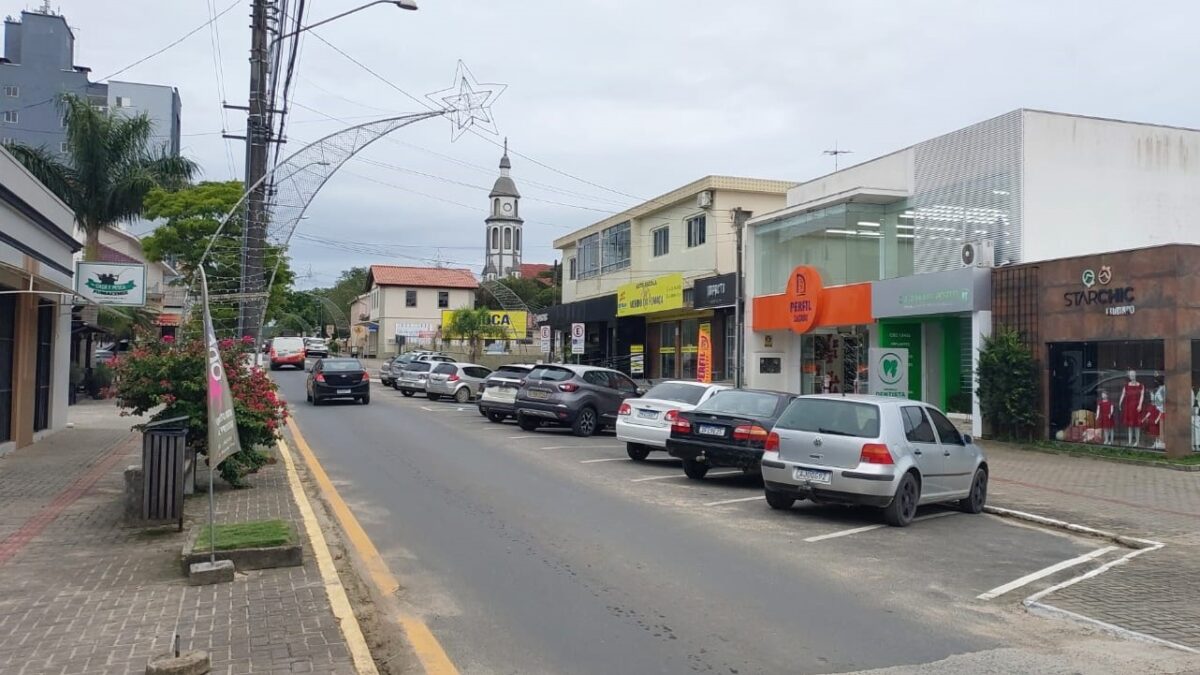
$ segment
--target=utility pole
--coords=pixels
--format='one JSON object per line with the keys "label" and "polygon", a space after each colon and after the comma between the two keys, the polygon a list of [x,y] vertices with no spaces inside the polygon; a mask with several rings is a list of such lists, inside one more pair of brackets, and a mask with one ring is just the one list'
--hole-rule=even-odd
{"label": "utility pole", "polygon": [[239,336],[258,336],[261,328],[262,312],[265,302],[265,258],[267,234],[266,185],[258,183],[266,175],[270,138],[272,133],[269,112],[270,103],[267,99],[269,67],[268,54],[268,6],[273,0],[252,0],[252,35],[250,55],[250,80],[246,140],[246,171],[245,184],[248,191],[243,225],[241,255],[241,280],[238,331]]}
{"label": "utility pole", "polygon": [[736,234],[736,264],[735,287],[735,321],[736,325],[735,338],[735,388],[741,388],[744,384],[743,378],[744,366],[744,306],[743,295],[745,286],[743,279],[743,234],[746,223],[752,215],[751,211],[737,207],[732,210],[733,223]]}

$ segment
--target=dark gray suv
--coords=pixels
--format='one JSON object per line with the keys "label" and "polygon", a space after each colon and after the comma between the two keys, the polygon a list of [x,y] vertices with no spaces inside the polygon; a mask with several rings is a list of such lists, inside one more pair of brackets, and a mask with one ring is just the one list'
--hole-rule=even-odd
{"label": "dark gray suv", "polygon": [[526,431],[532,431],[545,424],[569,426],[576,436],[590,436],[605,426],[614,426],[621,403],[626,399],[644,394],[629,377],[618,371],[605,368],[570,364],[564,365],[538,365],[530,372],[517,394],[514,405],[519,426]]}

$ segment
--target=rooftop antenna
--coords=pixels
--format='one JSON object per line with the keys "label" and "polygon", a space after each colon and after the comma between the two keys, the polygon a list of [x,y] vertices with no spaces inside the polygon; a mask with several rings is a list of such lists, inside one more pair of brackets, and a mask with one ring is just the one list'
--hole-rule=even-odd
{"label": "rooftop antenna", "polygon": [[844,154],[849,154],[853,152],[852,150],[846,150],[838,149],[837,141],[835,140],[834,148],[830,150],[824,150],[821,154],[831,156],[834,158],[836,172],[839,168],[839,163],[838,156]]}

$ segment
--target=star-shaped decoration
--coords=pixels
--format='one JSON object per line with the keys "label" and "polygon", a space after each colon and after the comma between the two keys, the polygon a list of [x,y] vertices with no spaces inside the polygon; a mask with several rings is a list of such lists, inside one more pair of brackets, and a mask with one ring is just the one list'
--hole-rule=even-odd
{"label": "star-shaped decoration", "polygon": [[495,101],[506,89],[508,85],[492,83],[479,83],[464,63],[460,59],[457,68],[454,85],[446,89],[425,95],[436,107],[445,110],[445,115],[452,123],[452,140],[456,140],[467,130],[472,127],[478,128],[495,135],[499,134],[491,112],[491,107]]}

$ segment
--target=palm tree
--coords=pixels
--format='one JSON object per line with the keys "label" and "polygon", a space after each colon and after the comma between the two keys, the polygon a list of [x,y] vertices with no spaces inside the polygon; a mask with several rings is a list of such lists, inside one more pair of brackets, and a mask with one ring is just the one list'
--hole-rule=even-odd
{"label": "palm tree", "polygon": [[66,162],[46,148],[14,144],[5,146],[25,167],[73,210],[77,222],[86,234],[85,260],[96,260],[101,229],[136,218],[142,211],[144,197],[155,187],[173,188],[186,183],[198,170],[196,162],[168,154],[165,149],[155,154],[150,145],[154,125],[145,114],[133,116],[97,110],[83,98],[66,93],[59,100],[59,108],[65,119],[67,140],[67,157]]}

